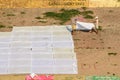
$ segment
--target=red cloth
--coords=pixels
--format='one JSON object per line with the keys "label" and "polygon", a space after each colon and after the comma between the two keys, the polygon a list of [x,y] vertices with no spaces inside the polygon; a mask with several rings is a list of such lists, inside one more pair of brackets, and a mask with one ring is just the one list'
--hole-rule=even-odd
{"label": "red cloth", "polygon": [[39,76],[37,75],[32,78],[30,75],[27,75],[25,79],[26,80],[53,80],[54,78],[54,77],[50,75],[48,76],[44,76],[46,75]]}

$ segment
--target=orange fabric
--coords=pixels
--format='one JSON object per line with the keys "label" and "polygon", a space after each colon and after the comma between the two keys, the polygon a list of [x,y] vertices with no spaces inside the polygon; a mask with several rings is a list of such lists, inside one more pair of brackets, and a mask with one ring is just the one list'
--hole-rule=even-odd
{"label": "orange fabric", "polygon": [[74,23],[72,26],[72,30],[75,30],[76,29],[76,25]]}

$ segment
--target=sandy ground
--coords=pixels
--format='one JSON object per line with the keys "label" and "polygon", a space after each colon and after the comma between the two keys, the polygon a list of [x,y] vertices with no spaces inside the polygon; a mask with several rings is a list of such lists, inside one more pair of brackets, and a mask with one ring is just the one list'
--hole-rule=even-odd
{"label": "sandy ground", "polygon": [[[103,27],[101,28],[104,30],[98,32],[98,34],[86,32],[76,31],[73,36],[75,47],[75,51],[77,55],[78,65],[78,70],[79,74],[77,75],[54,75],[56,76],[55,80],[61,80],[58,78],[65,78],[69,76],[73,76],[74,78],[78,77],[80,77],[80,75],[86,75],[84,76],[93,75],[109,75],[107,76],[115,75],[120,76],[120,47],[119,49],[120,43],[120,36],[119,38],[120,32],[120,8],[93,8],[89,10],[91,10],[94,11],[94,15],[98,15],[99,17],[99,25]],[[58,12],[59,9],[53,8],[55,9],[23,9],[17,8],[19,9],[0,9],[0,24],[3,24],[7,26],[32,26],[51,25],[58,25],[59,21],[57,21],[53,19],[35,19],[35,17],[41,16],[39,17],[43,18],[42,12],[43,13],[47,11],[54,11]],[[24,75],[4,75],[6,76],[1,75],[0,78],[0,80],[24,80]],[[6,29],[1,28],[0,31],[10,31],[13,29],[11,28],[4,28]],[[117,55],[108,55],[108,53],[117,53]],[[44,21],[44,20],[48,22],[44,23],[38,22],[40,21]],[[9,14],[14,14],[14,16],[6,16]],[[69,21],[65,24],[71,24],[71,21]],[[63,80],[68,80],[66,79],[60,79]],[[24,12],[24,14],[21,13]],[[74,80],[76,79],[72,79]],[[80,80],[79,78],[78,80]],[[81,80],[83,80],[82,78]]]}

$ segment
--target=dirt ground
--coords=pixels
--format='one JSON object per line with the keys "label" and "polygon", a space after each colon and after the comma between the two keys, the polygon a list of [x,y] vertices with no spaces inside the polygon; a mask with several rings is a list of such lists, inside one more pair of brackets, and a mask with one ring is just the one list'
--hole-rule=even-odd
{"label": "dirt ground", "polygon": [[[99,17],[99,25],[102,26],[102,31],[99,31],[98,34],[87,32],[78,31],[74,32],[73,36],[75,47],[75,51],[77,56],[78,64],[78,75],[55,75],[55,80],[60,80],[60,79],[58,78],[65,78],[61,80],[67,80],[69,79],[64,79],[69,76],[73,76],[74,78],[79,77],[81,76],[79,75],[85,75],[81,77],[85,78],[84,77],[84,76],[93,75],[97,75],[101,76],[105,75],[110,76],[120,76],[120,47],[119,49],[120,43],[120,8],[93,8],[89,10],[92,10],[94,13],[94,15],[98,15]],[[52,9],[23,9],[19,8],[17,9],[0,9],[0,24],[3,24],[7,26],[32,26],[51,25],[58,25],[59,21],[57,21],[53,19],[43,18],[42,12],[43,13],[47,11],[54,11],[58,12],[60,10],[56,8]],[[24,80],[24,75],[1,75],[0,78],[0,80]],[[0,31],[10,31],[13,29],[11,28],[1,28]],[[35,17],[40,17],[44,19],[35,19]],[[65,24],[71,24],[71,21],[69,21]],[[116,55],[110,54],[112,53],[116,53]],[[77,79],[72,79],[75,80],[80,80],[79,78]],[[9,14],[12,14],[12,16],[9,16]],[[45,23],[41,21],[46,21],[46,23]],[[83,80],[85,79],[80,79]],[[79,8],[78,10],[80,10]]]}

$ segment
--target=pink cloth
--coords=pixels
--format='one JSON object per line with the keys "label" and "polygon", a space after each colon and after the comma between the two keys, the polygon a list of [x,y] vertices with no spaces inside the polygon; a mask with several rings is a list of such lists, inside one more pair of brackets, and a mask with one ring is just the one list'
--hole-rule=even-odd
{"label": "pink cloth", "polygon": [[32,80],[31,76],[29,75],[28,74],[25,78],[25,80]]}
{"label": "pink cloth", "polygon": [[86,20],[82,17],[78,17],[77,20],[80,21],[84,22]]}
{"label": "pink cloth", "polygon": [[44,75],[40,76],[36,75],[36,76],[32,78],[30,75],[27,75],[25,79],[26,80],[53,80],[54,78],[54,77],[50,75],[51,76],[46,76]]}
{"label": "pink cloth", "polygon": [[82,17],[80,16],[78,17],[73,17],[72,19],[72,23],[76,24],[76,21],[85,22],[87,21]]}

